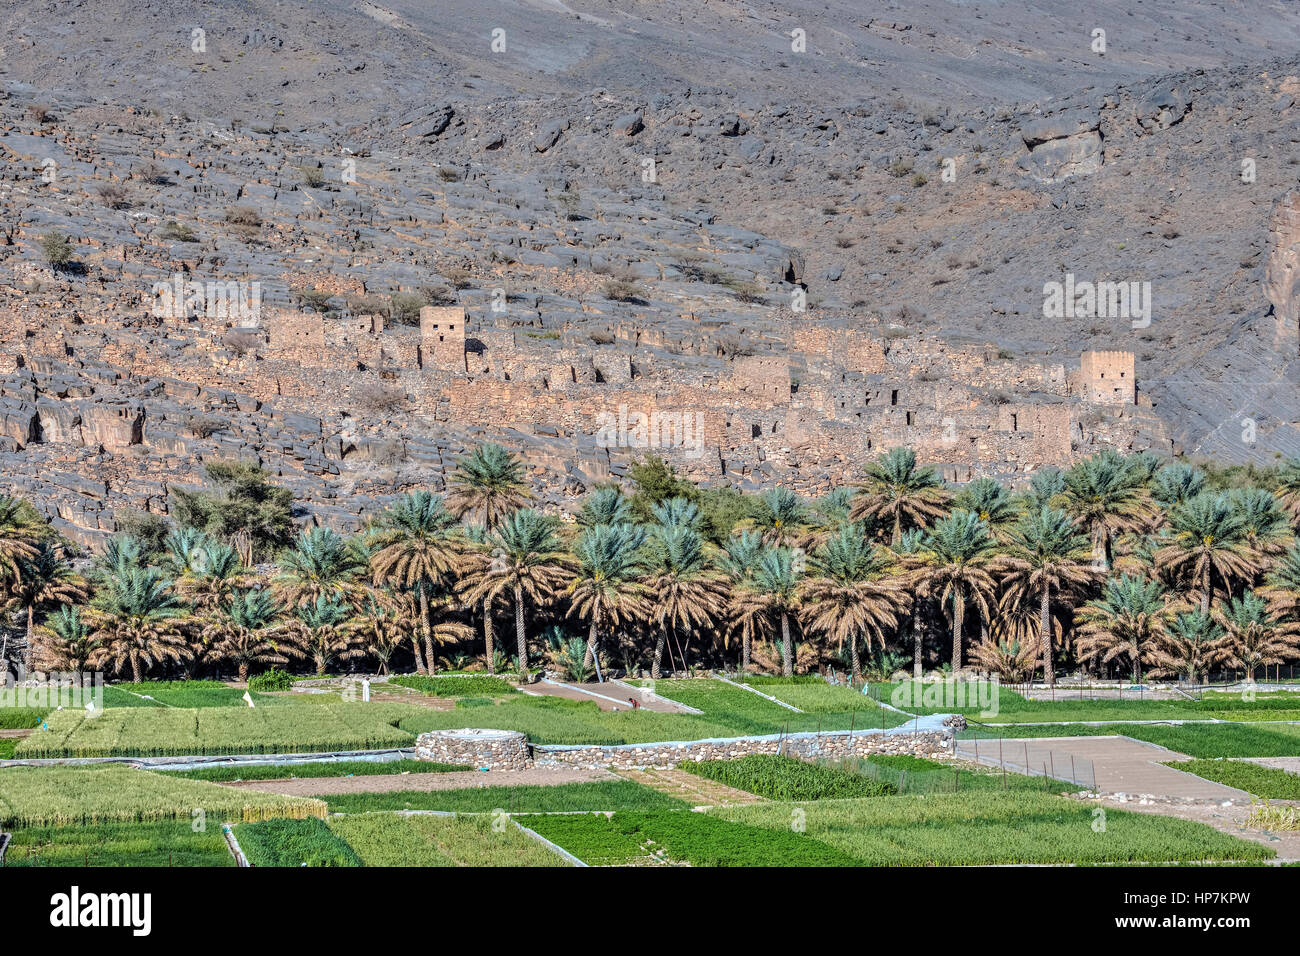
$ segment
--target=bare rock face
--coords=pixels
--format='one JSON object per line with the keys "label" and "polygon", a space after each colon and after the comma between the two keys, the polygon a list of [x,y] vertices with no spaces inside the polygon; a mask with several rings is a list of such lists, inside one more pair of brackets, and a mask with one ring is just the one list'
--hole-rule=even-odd
{"label": "bare rock face", "polygon": [[1300,335],[1300,193],[1290,192],[1275,205],[1269,228],[1270,253],[1265,272],[1264,293],[1272,305],[1278,324],[1276,343],[1281,347],[1289,340],[1293,350]]}
{"label": "bare rock face", "polygon": [[1095,173],[1103,162],[1102,140],[1099,117],[1095,111],[1086,109],[1071,109],[1027,123],[1022,127],[1020,135],[1030,153],[1020,159],[1020,168],[1039,181],[1052,182],[1073,176]]}

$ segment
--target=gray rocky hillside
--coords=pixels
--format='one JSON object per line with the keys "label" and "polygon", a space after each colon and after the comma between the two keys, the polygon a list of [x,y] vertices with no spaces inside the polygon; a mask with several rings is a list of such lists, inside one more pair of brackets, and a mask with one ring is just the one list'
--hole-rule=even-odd
{"label": "gray rocky hillside", "polygon": [[[526,453],[538,491],[557,509],[650,450],[700,481],[813,492],[854,480],[864,462],[894,444],[910,444],[954,481],[991,473],[1007,480],[1106,446],[1264,463],[1300,454],[1300,199],[1300,13],[1284,4],[1010,4],[520,2],[106,3],[15,3],[0,62],[0,463],[8,486],[49,508],[64,531],[90,543],[111,532],[122,508],[166,511],[171,488],[198,483],[203,460],[255,457],[304,500],[308,519],[352,529],[384,498],[414,486],[440,488],[458,453],[487,437]],[[1149,288],[1146,318],[1096,308],[1045,319],[1045,285],[1067,279]],[[71,244],[52,259],[51,236]]]}

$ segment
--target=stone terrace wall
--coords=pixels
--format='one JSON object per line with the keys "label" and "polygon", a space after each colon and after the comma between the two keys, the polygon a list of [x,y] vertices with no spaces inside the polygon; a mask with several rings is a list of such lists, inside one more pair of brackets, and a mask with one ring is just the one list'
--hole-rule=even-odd
{"label": "stone terrace wall", "polygon": [[926,731],[921,733],[866,731],[842,731],[676,742],[599,746],[534,745],[533,758],[536,766],[564,766],[594,769],[609,767],[624,769],[673,766],[685,761],[731,760],[754,754],[783,754],[799,758],[866,756],[874,754],[906,754],[924,758],[946,756],[952,752],[951,732]]}

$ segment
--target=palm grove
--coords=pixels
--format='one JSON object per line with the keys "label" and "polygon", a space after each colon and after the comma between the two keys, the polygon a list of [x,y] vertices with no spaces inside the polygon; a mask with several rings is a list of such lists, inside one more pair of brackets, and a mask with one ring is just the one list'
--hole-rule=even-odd
{"label": "palm grove", "polygon": [[249,462],[210,462],[208,490],[174,493],[170,520],[137,513],[87,562],[25,500],[0,496],[0,595],[9,614],[0,660],[44,670],[102,670],[132,678],[237,674],[294,666],[322,674],[345,668],[479,668],[525,672],[542,660],[579,681],[607,669],[677,671],[700,665],[795,672],[826,665],[879,678],[910,667],[919,677],[929,658],[951,673],[970,666],[1016,682],[1074,667],[1092,675],[1173,676],[1200,681],[1226,671],[1255,672],[1300,657],[1300,459],[1269,469],[1219,470],[1106,450],[1063,471],[1046,467],[1015,494],[988,477],[951,489],[907,449],[893,449],[867,468],[863,482],[807,501],[780,487],[758,496],[693,486],[656,458],[633,467],[627,487],[597,486],[568,522],[533,506],[522,460],[498,446],[486,443],[459,461],[444,496],[420,490],[397,497],[356,536],[295,524],[292,496]]}

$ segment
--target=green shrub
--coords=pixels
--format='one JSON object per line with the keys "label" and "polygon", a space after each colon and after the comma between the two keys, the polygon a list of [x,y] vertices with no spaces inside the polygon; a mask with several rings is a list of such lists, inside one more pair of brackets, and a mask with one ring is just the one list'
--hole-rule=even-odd
{"label": "green shrub", "polygon": [[434,676],[410,675],[390,678],[389,683],[419,691],[427,696],[444,697],[486,697],[507,695],[516,693],[515,687],[510,683],[500,678],[486,675],[440,675]]}
{"label": "green shrub", "polygon": [[362,865],[360,859],[352,848],[319,818],[302,819],[274,819],[252,824],[244,824],[235,828],[235,837],[248,860],[253,866],[274,867],[358,867]]}
{"label": "green shrub", "polygon": [[294,678],[285,671],[274,667],[251,678],[248,683],[249,691],[266,692],[275,692],[292,690],[294,683]]}

